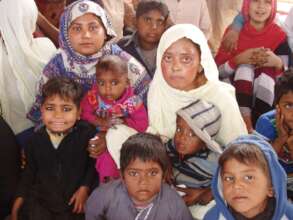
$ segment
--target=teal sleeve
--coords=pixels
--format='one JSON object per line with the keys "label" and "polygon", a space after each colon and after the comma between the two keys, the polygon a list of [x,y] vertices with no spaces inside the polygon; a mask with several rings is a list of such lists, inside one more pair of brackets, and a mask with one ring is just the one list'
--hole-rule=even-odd
{"label": "teal sleeve", "polygon": [[236,15],[231,25],[231,27],[232,29],[237,31],[240,32],[244,25],[244,18],[242,14],[240,13],[242,12],[238,13],[237,17]]}

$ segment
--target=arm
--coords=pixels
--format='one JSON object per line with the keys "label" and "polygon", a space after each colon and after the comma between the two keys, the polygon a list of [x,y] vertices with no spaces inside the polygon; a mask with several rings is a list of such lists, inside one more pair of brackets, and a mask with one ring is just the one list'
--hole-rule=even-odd
{"label": "arm", "polygon": [[148,117],[147,112],[143,104],[141,104],[141,105],[136,111],[129,115],[125,120],[128,126],[129,126],[133,128],[139,132],[143,132],[147,129],[148,125]]}
{"label": "arm", "polygon": [[[94,123],[97,117],[96,118],[94,107],[93,109],[93,105],[90,104],[89,99],[90,94],[89,94],[91,91],[87,93],[83,98],[80,105],[81,107],[81,119],[82,119],[89,122],[90,123],[95,125],[96,127],[96,124]],[[93,98],[95,98],[94,96]]]}
{"label": "arm", "polygon": [[47,36],[52,40],[56,47],[58,47],[58,42],[59,30],[46,19],[44,15],[40,14],[42,13],[40,11],[38,14],[37,24],[44,33]]}

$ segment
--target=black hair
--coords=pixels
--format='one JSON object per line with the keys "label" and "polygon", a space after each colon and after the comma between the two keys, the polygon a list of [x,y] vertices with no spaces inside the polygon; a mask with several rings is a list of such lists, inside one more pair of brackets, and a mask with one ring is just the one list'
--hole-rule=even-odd
{"label": "black hair", "polygon": [[124,74],[128,75],[128,67],[126,61],[122,60],[119,56],[113,55],[109,55],[100,59],[96,66],[96,75],[100,73],[101,72],[109,71],[115,74]]}
{"label": "black hair", "polygon": [[43,85],[42,90],[42,105],[46,100],[48,98],[57,95],[61,97],[62,99],[67,100],[72,100],[75,105],[79,108],[80,107],[80,103],[83,96],[83,91],[81,85],[72,79],[64,77],[58,76],[59,77],[54,77],[50,79]]}
{"label": "black hair", "polygon": [[158,163],[162,169],[164,176],[168,170],[169,164],[169,159],[166,150],[162,141],[159,136],[147,133],[137,133],[127,139],[122,146],[120,156],[120,169],[123,174],[129,164],[136,159],[139,159],[145,162],[148,161],[153,161]]}
{"label": "black hair", "polygon": [[136,11],[136,18],[137,18],[150,11],[155,10],[159,11],[165,19],[165,20],[167,19],[169,15],[169,11],[168,7],[163,1],[159,0],[141,0],[138,4]]}
{"label": "black hair", "polygon": [[293,92],[293,68],[291,67],[286,71],[279,77],[277,78],[275,86],[275,96],[274,101],[275,105],[278,104],[282,96],[290,92]]}

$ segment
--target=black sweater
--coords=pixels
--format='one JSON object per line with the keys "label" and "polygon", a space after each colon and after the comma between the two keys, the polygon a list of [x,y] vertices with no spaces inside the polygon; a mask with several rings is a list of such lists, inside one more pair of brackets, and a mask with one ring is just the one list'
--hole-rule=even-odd
{"label": "black sweater", "polygon": [[96,131],[92,126],[84,122],[78,122],[69,134],[62,140],[57,149],[54,148],[47,133],[45,128],[41,129],[33,135],[28,144],[25,152],[27,161],[26,166],[19,184],[17,196],[22,197],[25,199],[30,197],[36,199],[38,202],[49,210],[56,212],[64,212],[72,209],[68,205],[69,200],[76,190],[81,186],[87,186],[91,189],[95,182],[98,178],[95,169],[95,160],[90,158],[88,155],[87,148],[89,139],[93,137]]}

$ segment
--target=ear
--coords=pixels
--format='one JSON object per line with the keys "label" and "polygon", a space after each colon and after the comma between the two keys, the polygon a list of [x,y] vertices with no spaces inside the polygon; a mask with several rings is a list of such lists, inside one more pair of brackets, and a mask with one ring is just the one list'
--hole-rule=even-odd
{"label": "ear", "polygon": [[204,72],[204,67],[203,69],[202,65],[199,66],[199,71],[197,72],[202,73]]}
{"label": "ear", "polygon": [[268,197],[274,197],[274,191],[273,187],[269,187],[267,194]]}

